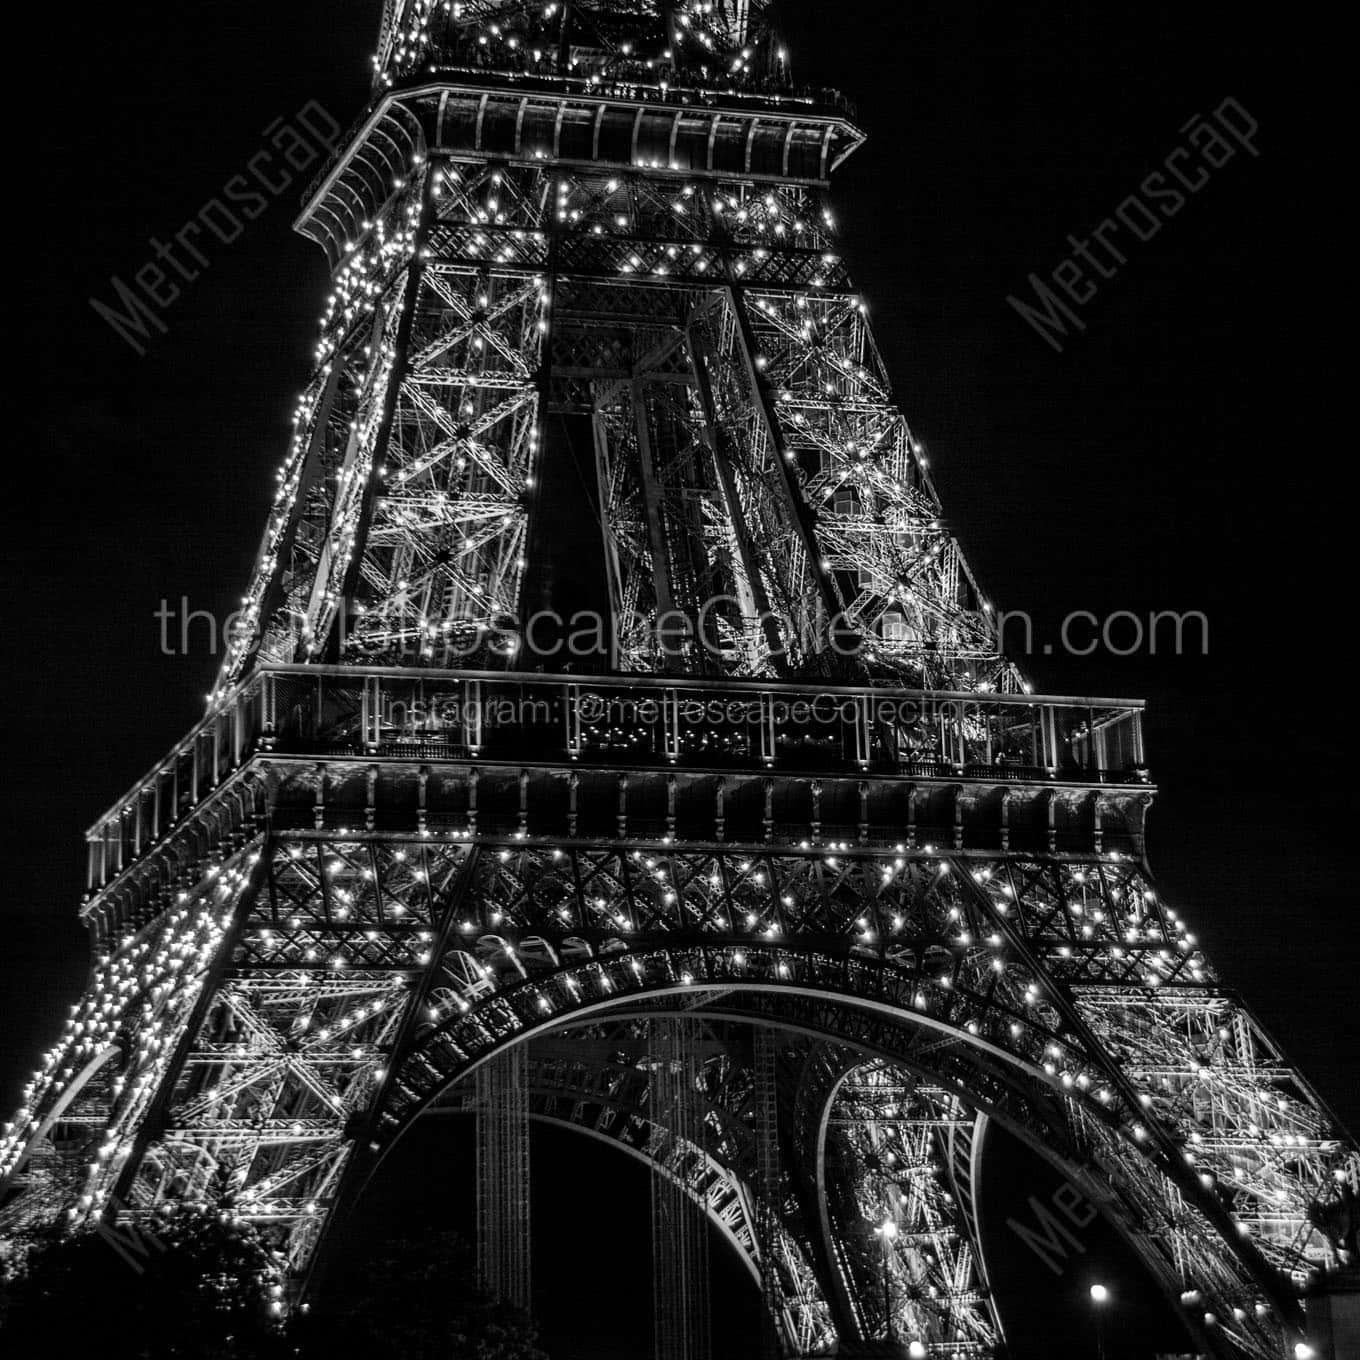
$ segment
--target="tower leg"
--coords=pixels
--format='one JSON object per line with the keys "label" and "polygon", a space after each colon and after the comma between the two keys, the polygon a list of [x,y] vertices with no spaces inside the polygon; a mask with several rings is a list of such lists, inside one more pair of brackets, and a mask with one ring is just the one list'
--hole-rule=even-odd
{"label": "tower leg", "polygon": [[662,1149],[652,1180],[655,1360],[707,1360],[710,1354],[707,1226],[702,1214],[692,1203],[683,1189],[683,1178],[667,1172],[683,1170],[679,1163],[703,1145],[703,1119],[699,1096],[698,1023],[689,1019],[660,1022],[651,1033],[651,1094],[657,1123],[666,1130],[667,1147]]}
{"label": "tower leg", "polygon": [[531,1301],[528,1097],[523,1046],[514,1046],[477,1069],[476,1077],[477,1256],[479,1271],[486,1287],[498,1298],[527,1310]]}

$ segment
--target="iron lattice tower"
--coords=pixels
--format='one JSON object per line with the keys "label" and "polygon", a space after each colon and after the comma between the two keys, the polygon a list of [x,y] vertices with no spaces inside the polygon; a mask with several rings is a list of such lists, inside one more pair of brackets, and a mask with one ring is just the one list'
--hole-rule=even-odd
{"label": "iron lattice tower", "polygon": [[91,979],[0,1143],[8,1216],[145,1217],[173,1198],[223,1194],[276,1238],[301,1289],[375,1166],[418,1115],[476,1113],[483,1265],[507,1294],[523,1296],[527,1118],[605,1139],[653,1167],[657,1221],[679,1226],[657,1250],[679,1274],[657,1287],[662,1354],[701,1354],[702,1281],[691,1279],[711,1236],[741,1253],[767,1306],[769,1354],[807,1356],[894,1344],[934,1358],[991,1356],[999,1336],[978,1243],[974,1180],[980,1136],[995,1121],[1037,1148],[1115,1223],[1176,1304],[1205,1355],[1276,1359],[1300,1339],[1299,1282],[1355,1245],[1338,1205],[1357,1186],[1356,1148],[1156,894],[1142,854],[1148,783],[1137,702],[1033,696],[1001,654],[987,604],[943,519],[921,446],[898,411],[838,245],[827,180],[862,138],[836,96],[794,89],[761,0],[388,0],[370,106],[304,206],[298,228],[327,251],[334,282],[238,632],[203,720],[88,831]]}

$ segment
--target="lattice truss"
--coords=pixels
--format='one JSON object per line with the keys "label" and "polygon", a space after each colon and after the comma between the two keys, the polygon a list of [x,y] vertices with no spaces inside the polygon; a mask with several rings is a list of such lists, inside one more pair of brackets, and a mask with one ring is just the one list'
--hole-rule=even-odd
{"label": "lattice truss", "polygon": [[776,389],[776,411],[784,457],[797,466],[802,494],[815,511],[818,543],[835,589],[835,604],[865,640],[869,659],[896,663],[932,681],[945,680],[966,687],[1013,688],[1012,673],[1000,660],[989,608],[977,590],[958,545],[947,529],[919,452],[900,413],[891,405],[887,382],[866,322],[863,304],[853,297],[801,292],[791,297],[751,289],[746,298],[751,336],[768,383]]}
{"label": "lattice truss", "polygon": [[[538,444],[538,369],[549,294],[545,277],[502,268],[509,250],[480,249],[475,225],[507,219],[538,221],[547,187],[544,175],[510,176],[485,165],[436,171],[434,227],[415,295],[390,434],[378,472],[380,486],[360,554],[346,657],[368,660],[486,658],[493,648],[512,656],[522,579],[527,508]],[[452,263],[442,253],[457,242],[463,246],[463,263]]]}
{"label": "lattice truss", "polygon": [[[808,556],[765,463],[733,445],[724,419],[732,393],[715,388],[707,358],[722,336],[722,312],[699,290],[624,289],[596,284],[562,288],[567,319],[608,326],[618,315],[650,306],[662,331],[633,365],[635,376],[596,386],[594,419],[615,618],[619,621],[617,663],[625,670],[675,669],[746,675],[767,674],[808,657],[826,631],[807,620]],[[642,337],[631,327],[634,346]]]}
{"label": "lattice truss", "polygon": [[[185,1042],[172,1071],[137,1080],[137,1109],[115,1112],[114,1127],[122,1131],[106,1170],[81,1201],[85,1213],[97,1213],[111,1194],[134,1216],[172,1198],[209,1199],[229,1194],[245,1217],[276,1228],[293,1264],[306,1260],[349,1146],[344,1134],[346,1120],[365,1111],[373,1097],[383,1050],[408,1010],[408,979],[429,961],[433,920],[466,851],[402,846],[310,843],[275,851],[262,888],[240,900],[233,943],[222,954],[211,992],[187,1029],[160,1041],[165,1064],[178,1038]],[[132,1133],[140,1124],[143,1141],[137,1144]]]}
{"label": "lattice truss", "polygon": [[384,662],[510,664],[517,653],[526,542],[534,503],[544,397],[550,411],[591,417],[617,668],[751,676],[885,668],[910,683],[1015,690],[1019,676],[1002,659],[990,612],[942,518],[922,448],[893,404],[860,299],[849,288],[824,198],[808,188],[573,171],[462,160],[417,168],[340,267],[324,327],[316,377],[299,404],[296,433],[221,682],[236,680],[256,653],[273,662],[340,657]]}
{"label": "lattice truss", "polygon": [[928,1355],[954,1358],[992,1356],[999,1337],[996,1322],[980,1280],[974,1244],[947,1179],[953,1138],[970,1134],[975,1119],[950,1092],[922,1086],[907,1074],[884,1064],[859,1065],[840,1081],[826,1116],[827,1145],[820,1153],[827,1167],[826,1201],[845,1268],[859,1277],[855,1296],[866,1332],[924,1344]]}
{"label": "lattice truss", "polygon": [[250,582],[227,645],[219,680],[223,687],[240,677],[257,652],[262,661],[289,662],[315,658],[335,618],[373,467],[374,447],[382,431],[421,211],[419,190],[407,186],[393,196],[362,242],[337,269],[322,320],[314,374],[293,415],[294,433],[286,459],[278,470],[276,491]]}
{"label": "lattice truss", "polygon": [[383,86],[437,61],[543,74],[564,69],[601,81],[654,83],[669,76],[697,84],[746,85],[755,77],[782,71],[783,59],[766,18],[769,0],[679,0],[665,5],[655,0],[574,0],[568,4],[529,0],[387,0],[374,64],[376,85]]}
{"label": "lattice truss", "polygon": [[[1076,1010],[1137,1089],[1140,1104],[1174,1134],[1202,1186],[1228,1209],[1239,1233],[1249,1238],[1275,1268],[1302,1281],[1311,1263],[1337,1264],[1332,1245],[1313,1218],[1330,1203],[1341,1177],[1354,1174],[1354,1152],[1348,1153],[1316,1096],[1234,995],[1219,988],[1193,937],[1132,865],[1067,870],[1012,865],[1004,876],[984,880],[998,908],[1012,902],[1026,932],[1042,940],[1048,976],[1071,987]],[[1203,1273],[1226,1263],[1223,1253],[1207,1252],[1192,1217],[1179,1209],[1180,1190],[1166,1201],[1172,1213],[1162,1222],[1147,1202],[1146,1221],[1156,1223],[1182,1272]],[[1127,1162],[1136,1149],[1106,1135],[1107,1147]]]}
{"label": "lattice truss", "polygon": [[77,1222],[99,1212],[109,1199],[147,1113],[162,1084],[238,905],[250,890],[255,862],[240,854],[212,871],[198,894],[181,893],[175,905],[138,932],[125,935],[111,951],[97,956],[81,1000],[72,1008],[59,1038],[22,1094],[20,1107],[0,1138],[0,1181],[36,1175],[38,1193],[14,1198],[0,1217],[0,1227],[9,1230],[30,1219],[51,1218],[59,1209]]}
{"label": "lattice truss", "polygon": [[[1276,1267],[1300,1272],[1333,1251],[1312,1220],[1333,1195],[1349,1154],[1315,1099],[1228,995],[1218,990],[1182,925],[1160,906],[1134,865],[1113,861],[1085,865],[1000,861],[982,867],[914,856],[774,855],[755,858],[687,853],[554,852],[508,848],[489,861],[475,900],[496,906],[485,920],[469,914],[456,930],[478,948],[463,955],[465,973],[475,957],[503,984],[480,1003],[467,996],[415,1046],[388,1087],[373,1130],[380,1147],[451,1076],[501,1041],[582,1007],[652,988],[801,984],[828,993],[882,997],[919,1021],[944,1025],[1006,1055],[1059,1110],[1049,1117],[1031,1105],[1023,1115],[1034,1137],[1076,1139],[1120,1187],[1116,1213],[1165,1279],[1217,1299],[1221,1318],[1242,1310],[1242,1353],[1272,1355],[1280,1340],[1255,1310],[1262,1292],[1250,1265],[1263,1252]],[[1171,1079],[1134,1062],[1134,1037],[1167,1027],[1201,1002],[1242,1018],[1231,1039]],[[1238,1181],[1247,1167],[1270,1184],[1275,1202],[1263,1218],[1246,1194],[1226,1202],[1217,1187]],[[1197,1084],[1213,1088],[1199,1103],[1233,1125],[1230,1150],[1206,1135],[1185,1088]],[[989,1084],[977,1071],[967,1082]]]}
{"label": "lattice truss", "polygon": [[529,1105],[524,1046],[513,1046],[477,1069],[475,1080],[478,1275],[493,1296],[526,1310],[531,1303],[529,1139],[528,1134]]}
{"label": "lattice truss", "polygon": [[[948,859],[925,851],[891,856],[846,848],[762,853],[659,847],[656,851],[337,836],[317,830],[237,852],[194,894],[100,963],[89,990],[6,1134],[7,1171],[66,1118],[81,1118],[93,1156],[74,1196],[76,1218],[101,1212],[114,1198],[140,1213],[173,1196],[230,1193],[244,1215],[274,1226],[295,1270],[306,1265],[325,1221],[384,1147],[446,1086],[509,1043],[569,1022],[576,1013],[667,990],[717,1008],[713,997],[771,993],[835,1037],[932,1073],[930,1099],[946,1121],[955,1116],[935,1087],[1100,1171],[1104,1209],[1119,1221],[1168,1288],[1199,1291],[1237,1355],[1275,1356],[1282,1341],[1266,1267],[1295,1276],[1337,1259],[1329,1216],[1357,1159],[1314,1096],[1231,994],[1217,986],[1193,939],[1129,860]],[[102,1110],[78,1100],[81,1089],[110,1093]],[[916,1034],[953,1039],[916,1055]],[[747,1162],[747,1216],[761,1178]],[[859,999],[888,1009],[855,1021]],[[105,1061],[105,1083],[81,1085]]]}
{"label": "lattice truss", "polygon": [[[649,1165],[655,1177],[670,1182],[708,1219],[716,1233],[744,1262],[753,1280],[770,1279],[769,1304],[785,1354],[804,1356],[829,1351],[837,1336],[809,1253],[805,1228],[781,1183],[767,1205],[760,1171],[759,1132],[749,1031],[710,1022],[696,1012],[688,1021],[699,1037],[690,1037],[684,1050],[691,1065],[687,1136],[654,1088],[658,1048],[655,1022],[643,1018],[584,1024],[526,1045],[525,1084],[531,1116],[605,1142]],[[430,1113],[469,1113],[478,1107],[469,1082],[452,1084],[437,1098]],[[674,1107],[676,1091],[673,1081],[664,1093]]]}
{"label": "lattice truss", "polygon": [[[494,267],[511,252],[491,249],[480,226],[508,217],[537,220],[542,210],[518,195],[544,196],[540,175],[515,181],[482,164],[467,171],[416,169],[341,265],[322,325],[317,371],[295,414],[295,432],[252,579],[220,678],[224,686],[240,676],[256,652],[266,661],[293,662],[335,657],[373,661],[487,660],[499,643],[501,661],[513,653],[529,489],[538,437],[536,371],[547,296],[544,277]],[[435,256],[439,245],[457,250],[458,265]]]}
{"label": "lattice truss", "polygon": [[684,1017],[657,1021],[650,1031],[646,1061],[654,1123],[662,1135],[658,1161],[675,1166],[679,1174],[652,1176],[652,1244],[656,1360],[707,1360],[711,1353],[708,1237],[703,1217],[696,1213],[686,1190],[685,1161],[702,1156],[704,1113],[700,1097],[701,1057],[697,1048],[701,1030],[695,1019]]}
{"label": "lattice truss", "polygon": [[[863,637],[866,657],[932,682],[1015,688],[1017,677],[1001,660],[989,610],[941,516],[922,449],[894,406],[860,300],[851,292],[835,243],[833,218],[820,194],[800,187],[731,182],[674,184],[648,177],[557,173],[555,260],[567,276],[577,269],[594,277],[559,281],[554,333],[554,398],[561,407],[594,413],[616,614],[633,628],[622,638],[620,665],[639,670],[674,662],[656,615],[683,616],[696,643],[685,656],[689,664],[745,675],[807,665],[809,654],[826,648],[832,622]],[[584,389],[591,370],[606,380]]]}

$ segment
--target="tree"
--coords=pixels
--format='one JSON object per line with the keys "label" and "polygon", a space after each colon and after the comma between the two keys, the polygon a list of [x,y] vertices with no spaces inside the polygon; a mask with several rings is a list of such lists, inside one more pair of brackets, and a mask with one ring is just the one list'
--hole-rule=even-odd
{"label": "tree", "polygon": [[313,1311],[298,1317],[289,1334],[305,1360],[549,1360],[535,1345],[535,1330],[526,1314],[495,1299],[479,1284],[468,1249],[452,1231],[436,1228],[414,1235],[388,1238],[346,1264]]}
{"label": "tree", "polygon": [[524,1313],[494,1299],[479,1285],[468,1249],[453,1232],[436,1227],[382,1240],[345,1262],[316,1306],[283,1319],[280,1262],[252,1227],[228,1209],[182,1204],[136,1235],[100,1228],[38,1238],[27,1252],[16,1250],[0,1262],[0,1350],[16,1355],[93,1356],[113,1360],[549,1360],[536,1346],[533,1325]]}
{"label": "tree", "polygon": [[253,1228],[228,1210],[181,1204],[134,1236],[103,1227],[40,1240],[23,1258],[15,1256],[13,1269],[0,1284],[0,1337],[15,1354],[96,1355],[112,1360],[258,1360],[286,1354],[278,1319],[281,1292],[276,1261]]}

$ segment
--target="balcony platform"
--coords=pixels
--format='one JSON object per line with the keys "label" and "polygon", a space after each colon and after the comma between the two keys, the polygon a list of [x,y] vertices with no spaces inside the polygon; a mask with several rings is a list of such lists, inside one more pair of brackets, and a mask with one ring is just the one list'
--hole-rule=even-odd
{"label": "balcony platform", "polygon": [[382,837],[443,836],[586,843],[696,844],[891,854],[967,853],[1142,857],[1144,815],[1153,791],[1143,759],[1140,702],[1127,700],[642,676],[582,676],[360,667],[270,666],[221,696],[200,725],[90,828],[87,918],[106,927],[145,919],[169,885],[195,876],[195,866],[264,832]]}

